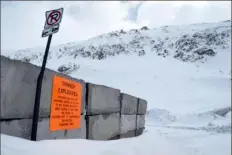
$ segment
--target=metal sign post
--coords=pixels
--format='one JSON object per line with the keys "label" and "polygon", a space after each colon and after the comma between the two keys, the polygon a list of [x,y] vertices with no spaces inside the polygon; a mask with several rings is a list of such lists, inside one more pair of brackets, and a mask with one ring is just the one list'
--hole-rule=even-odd
{"label": "metal sign post", "polygon": [[44,14],[46,15],[46,20],[43,32],[42,33],[42,37],[46,37],[49,36],[48,38],[44,56],[42,65],[39,76],[38,75],[37,82],[35,98],[34,111],[33,116],[32,127],[31,136],[31,140],[36,141],[37,137],[37,130],[39,117],[40,103],[41,91],[44,73],[46,66],[47,59],[49,52],[51,42],[53,34],[58,32],[59,30],[59,24],[61,23],[63,12],[63,8],[60,8],[60,9],[48,11]]}

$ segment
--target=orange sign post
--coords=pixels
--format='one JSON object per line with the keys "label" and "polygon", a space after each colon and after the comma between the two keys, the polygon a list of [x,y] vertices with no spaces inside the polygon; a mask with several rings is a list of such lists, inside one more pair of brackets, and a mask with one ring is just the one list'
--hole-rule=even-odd
{"label": "orange sign post", "polygon": [[65,78],[61,77],[55,75],[53,79],[52,98],[51,104],[50,119],[50,131],[65,130],[72,129],[76,129],[81,127],[81,113],[82,93],[82,88],[81,83],[69,80]]}

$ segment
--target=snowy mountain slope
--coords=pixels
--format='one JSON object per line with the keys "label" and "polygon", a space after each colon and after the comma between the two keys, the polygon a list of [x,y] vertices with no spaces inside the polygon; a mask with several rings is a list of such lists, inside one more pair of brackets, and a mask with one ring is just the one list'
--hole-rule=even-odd
{"label": "snowy mountain slope", "polygon": [[[95,37],[88,40],[77,43],[70,43],[54,47],[51,51],[50,59],[59,59],[66,56],[70,56],[74,58],[79,57],[97,59],[101,60],[111,56],[114,56],[122,54],[135,54],[141,56],[145,55],[148,53],[153,52],[157,53],[157,55],[165,57],[169,55],[183,61],[191,61],[189,62],[199,61],[204,62],[208,57],[213,56],[217,54],[218,50],[222,49],[227,50],[231,48],[230,42],[231,40],[231,21],[224,21],[224,22],[204,24],[197,24],[182,26],[165,26],[160,28],[152,29],[148,29],[147,27],[143,27],[139,30],[135,29],[128,31],[117,31]],[[40,62],[44,51],[41,49],[27,49],[25,50],[18,51],[12,55],[7,55],[13,58],[20,59],[26,61],[32,61],[39,58]]]}
{"label": "snowy mountain slope", "polygon": [[[144,27],[140,30],[132,30],[127,32],[119,31],[101,35],[86,41],[78,43],[70,43],[51,48],[49,55],[47,67],[51,69],[60,71],[75,77],[88,81],[118,88],[125,92],[133,95],[140,96],[148,100],[148,108],[157,108],[169,110],[176,113],[183,112],[187,113],[202,110],[212,110],[215,108],[222,108],[230,105],[231,99],[231,21],[224,21],[224,22],[204,24],[197,24],[182,26],[167,26],[149,30]],[[6,52],[2,51],[2,55],[28,62],[41,66],[44,50],[43,47],[35,49],[29,49],[18,51]],[[175,56],[179,53],[185,53],[180,56]],[[202,48],[208,49],[201,53]],[[102,60],[94,59],[96,56]],[[142,49],[144,54],[139,54]],[[168,56],[162,55],[168,52]],[[194,63],[184,62],[189,61]]]}

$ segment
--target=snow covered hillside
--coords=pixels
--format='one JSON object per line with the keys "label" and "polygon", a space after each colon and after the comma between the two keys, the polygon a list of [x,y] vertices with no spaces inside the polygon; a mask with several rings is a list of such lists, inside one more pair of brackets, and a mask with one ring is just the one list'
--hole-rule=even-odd
{"label": "snow covered hillside", "polygon": [[[75,43],[70,43],[51,48],[49,55],[47,67],[84,80],[107,85],[122,89],[125,92],[140,96],[148,100],[149,108],[161,108],[170,110],[174,112],[209,110],[215,108],[214,105],[220,108],[230,105],[231,61],[231,21],[222,21],[224,22],[196,24],[181,26],[167,26],[151,29],[144,27],[138,30],[131,30],[125,33],[123,30],[101,35],[86,41]],[[11,58],[20,60],[41,66],[45,47],[21,50],[19,51],[1,51],[1,54]]]}
{"label": "snow covered hillside", "polygon": [[[140,29],[136,30],[125,31],[121,30],[95,37],[89,40],[76,43],[69,43],[51,48],[47,64],[47,68],[55,70],[86,81],[101,84],[120,89],[122,92],[141,97],[148,101],[148,107],[147,122],[146,126],[147,132],[140,137],[128,140],[110,143],[117,143],[115,149],[123,148],[123,144],[126,142],[128,146],[128,155],[141,154],[147,155],[160,154],[173,155],[175,151],[165,152],[155,150],[162,147],[156,141],[162,141],[166,151],[166,142],[171,145],[177,142],[180,147],[188,150],[182,154],[189,155],[230,155],[231,145],[230,139],[231,133],[231,21],[222,21],[224,22],[196,24],[181,26],[165,26],[157,29],[144,27]],[[11,58],[20,60],[41,66],[45,47],[34,49],[28,49],[17,51],[1,51],[1,54]],[[109,151],[98,154],[109,154]],[[9,147],[5,141],[6,148]],[[177,151],[176,155],[182,153]],[[139,148],[144,142],[145,145]],[[122,154],[114,150],[118,154]],[[137,150],[138,148],[144,151]],[[43,147],[39,145],[38,148]]]}
{"label": "snow covered hillside", "polygon": [[[225,21],[217,23],[200,24],[181,26],[166,26],[159,28],[150,29],[146,27],[142,27],[141,29],[133,29],[127,32],[122,30],[106,34],[100,35],[86,41],[75,43],[68,43],[52,49],[51,52],[50,59],[60,59],[64,57],[70,57],[74,58],[81,57],[86,58],[97,59],[101,60],[118,55],[125,54],[125,55],[134,54],[141,56],[148,54],[153,52],[160,56],[164,57],[171,56],[178,59],[182,61],[188,61],[192,62],[199,61],[203,62],[209,57],[211,57],[217,54],[219,49],[227,50],[230,48],[231,32],[231,21]],[[18,51],[12,55],[7,55],[13,58],[21,59],[21,60],[34,63],[37,59],[41,61],[43,54],[44,50],[40,49],[30,49],[22,50]]]}

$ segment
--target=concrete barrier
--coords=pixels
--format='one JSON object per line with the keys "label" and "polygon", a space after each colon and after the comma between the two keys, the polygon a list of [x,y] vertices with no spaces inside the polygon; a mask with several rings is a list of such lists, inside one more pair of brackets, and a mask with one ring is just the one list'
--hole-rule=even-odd
{"label": "concrete barrier", "polygon": [[[37,133],[37,140],[54,139],[61,139],[74,138],[98,140],[109,140],[121,138],[134,137],[142,134],[145,127],[145,117],[147,106],[147,102],[144,100],[124,93],[120,93],[120,90],[101,85],[86,83],[82,80],[73,78],[63,74],[47,69],[46,68],[44,76],[41,97],[40,108],[40,112]],[[1,133],[26,139],[30,139],[31,134],[33,110],[34,110],[34,102],[37,79],[40,71],[40,67],[28,63],[24,63],[20,61],[14,60],[1,56]],[[69,130],[49,131],[49,125],[51,106],[51,97],[53,78],[56,75],[81,83],[82,87],[81,128],[77,129]]]}
{"label": "concrete barrier", "polygon": [[37,67],[33,65],[29,65],[20,61],[15,61],[1,56],[1,119],[10,118],[28,118],[32,117],[33,113],[35,91],[36,85],[36,80],[39,73],[39,69],[37,69]]}
{"label": "concrete barrier", "polygon": [[120,134],[120,114],[119,112],[117,113],[109,114],[97,115],[91,116],[87,116],[88,128],[88,133],[87,137],[88,139],[97,140],[105,140],[116,139],[115,137],[119,136]]}
{"label": "concrete barrier", "polygon": [[137,119],[136,117],[137,121],[136,126],[136,136],[138,136],[142,134],[144,129],[145,129],[145,115],[137,115]]}
{"label": "concrete barrier", "polygon": [[[11,119],[16,118],[14,119],[27,118],[32,118],[33,114],[35,94],[37,80],[38,74],[39,76],[40,67],[26,63],[16,60],[11,60],[5,57],[1,56],[1,119]],[[83,91],[82,96],[82,115],[85,111],[85,91],[86,93],[85,83],[83,80],[75,79],[48,69],[46,69],[43,80],[43,84],[42,89],[40,105],[40,117],[49,117],[50,113],[51,93],[53,76],[58,75],[81,83]]]}
{"label": "concrete barrier", "polygon": [[26,139],[30,139],[31,133],[31,129],[32,123],[31,119],[21,119],[19,120],[3,121],[1,121],[1,133],[6,134],[11,136],[20,137]]}
{"label": "concrete barrier", "polygon": [[102,114],[106,114],[120,112],[120,90],[108,87],[102,85],[98,85],[89,83],[87,84],[88,94],[87,100],[88,102],[87,111],[86,111],[88,115]]}
{"label": "concrete barrier", "polygon": [[136,121],[137,121],[136,126],[136,131],[135,135],[138,136],[142,134],[145,128],[145,116],[147,109],[147,101],[143,99],[139,99],[138,102],[137,116]]}
{"label": "concrete barrier", "polygon": [[82,115],[81,118],[81,128],[77,129],[67,130],[61,130],[53,132],[49,131],[49,119],[41,119],[39,122],[39,124],[37,134],[37,138],[38,140],[53,139],[86,139],[86,127],[85,116]]}
{"label": "concrete barrier", "polygon": [[137,113],[137,109],[138,99],[136,97],[126,94],[122,93],[121,96],[121,114],[125,114],[129,115],[131,114],[135,114]]}
{"label": "concrete barrier", "polygon": [[136,130],[135,136],[139,136],[142,135],[145,128],[145,127],[141,128],[140,128]]}
{"label": "concrete barrier", "polygon": [[[81,123],[81,127],[80,129],[66,130],[62,130],[53,132],[49,131],[49,118],[40,118],[39,122],[38,123],[37,136],[37,140],[54,139],[69,139],[73,138],[80,139],[86,139],[86,124],[83,114],[82,116]],[[1,121],[1,133],[17,137],[19,137],[30,140],[32,124],[32,119],[17,119],[19,120],[5,121]]]}
{"label": "concrete barrier", "polygon": [[143,99],[139,99],[138,104],[138,110],[137,114],[140,115],[145,115],[147,110],[147,101]]}
{"label": "concrete barrier", "polygon": [[138,103],[138,98],[135,97],[127,94],[122,93],[121,96],[121,111],[120,128],[120,138],[125,138],[134,137],[136,133],[136,126],[137,122],[136,122]]}
{"label": "concrete barrier", "polygon": [[120,124],[120,136],[121,138],[125,138],[134,137],[135,136],[136,128],[136,115],[121,115]]}

